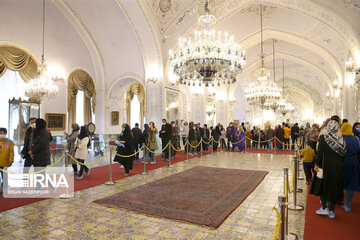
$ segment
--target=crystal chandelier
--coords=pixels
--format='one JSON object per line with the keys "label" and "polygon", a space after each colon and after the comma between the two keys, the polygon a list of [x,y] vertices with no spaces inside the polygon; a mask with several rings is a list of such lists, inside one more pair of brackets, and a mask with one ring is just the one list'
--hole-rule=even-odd
{"label": "crystal chandelier", "polygon": [[279,108],[278,108],[281,114],[284,116],[288,113],[293,112],[295,109],[291,102],[287,101],[285,98],[285,83],[284,62],[284,58],[283,61],[283,80],[282,93],[282,97],[280,101],[279,102]]}
{"label": "crystal chandelier", "polygon": [[58,92],[58,87],[53,83],[52,79],[48,78],[46,74],[47,66],[46,68],[44,57],[45,34],[45,0],[43,0],[43,32],[42,39],[43,43],[42,46],[42,52],[41,65],[38,70],[39,74],[38,76],[28,82],[25,91],[26,96],[30,97],[29,98],[41,100],[45,97],[49,98],[57,96]]}
{"label": "crystal chandelier", "polygon": [[262,9],[262,5],[260,5],[261,30],[261,58],[260,56],[261,63],[261,67],[256,71],[255,76],[257,80],[249,84],[245,91],[245,95],[247,102],[251,105],[259,106],[262,108],[266,108],[265,102],[273,102],[279,100],[281,95],[281,91],[275,82],[267,81],[270,76],[270,71],[266,68],[264,63],[263,44]]}
{"label": "crystal chandelier", "polygon": [[204,14],[199,17],[199,23],[204,26],[204,32],[195,31],[194,39],[188,38],[189,39],[181,38],[180,37],[177,52],[170,51],[170,62],[175,74],[178,78],[177,83],[192,86],[218,86],[235,83],[236,81],[236,77],[242,70],[242,68],[245,63],[245,53],[238,44],[234,42],[233,36],[229,37],[227,32],[223,38],[220,31],[217,35],[214,30],[210,30],[210,25],[215,23],[216,17],[209,11],[208,1],[206,1]]}

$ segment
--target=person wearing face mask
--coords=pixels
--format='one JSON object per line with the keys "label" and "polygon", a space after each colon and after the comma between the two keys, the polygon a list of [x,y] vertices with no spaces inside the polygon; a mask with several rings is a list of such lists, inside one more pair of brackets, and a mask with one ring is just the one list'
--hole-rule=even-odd
{"label": "person wearing face mask", "polygon": [[[70,136],[67,132],[64,133],[66,137],[65,136],[67,143],[67,147],[69,151],[69,153],[74,159],[75,157],[75,150],[76,152],[75,144],[77,137],[78,137],[80,128],[78,124],[74,123],[71,128],[71,132]],[[78,172],[77,164],[71,157],[71,162],[73,169],[73,174],[77,176]]]}
{"label": "person wearing face mask", "polygon": [[167,161],[169,161],[169,151],[168,147],[165,149],[164,150],[165,146],[169,143],[171,137],[172,131],[172,126],[168,123],[167,123],[166,119],[162,119],[162,122],[163,124],[160,131],[159,135],[162,140],[162,144],[163,154],[165,158],[162,160]]}
{"label": "person wearing face mask", "polygon": [[1,181],[0,192],[3,192],[3,183],[5,174],[6,173],[2,171],[4,168],[10,167],[14,161],[14,142],[9,139],[6,137],[7,133],[7,129],[5,128],[0,128],[0,163]]}
{"label": "person wearing face mask", "polygon": [[24,144],[23,148],[21,152],[21,157],[24,158],[24,173],[28,173],[29,171],[29,169],[32,165],[32,160],[28,152],[31,151],[32,141],[33,143],[33,137],[36,127],[36,118],[30,118],[29,121],[29,126],[25,133]]}
{"label": "person wearing face mask", "polygon": [[34,167],[43,168],[50,164],[50,148],[51,134],[47,131],[46,127],[46,123],[44,119],[39,118],[37,119],[36,120],[36,128],[33,135],[33,139],[31,147],[31,149],[28,153],[32,159],[32,163]]}

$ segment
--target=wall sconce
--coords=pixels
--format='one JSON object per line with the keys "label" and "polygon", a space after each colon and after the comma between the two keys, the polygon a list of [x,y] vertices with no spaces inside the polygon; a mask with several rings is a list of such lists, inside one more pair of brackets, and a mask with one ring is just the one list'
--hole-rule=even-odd
{"label": "wall sconce", "polygon": [[345,64],[346,71],[351,72],[356,76],[349,76],[348,84],[351,85],[355,83],[353,82],[358,82],[360,79],[360,68],[356,69],[354,66],[354,63],[352,58],[349,58],[349,59]]}
{"label": "wall sconce", "polygon": [[155,77],[151,77],[153,78],[148,78],[147,81],[149,83],[155,83],[159,80]]}

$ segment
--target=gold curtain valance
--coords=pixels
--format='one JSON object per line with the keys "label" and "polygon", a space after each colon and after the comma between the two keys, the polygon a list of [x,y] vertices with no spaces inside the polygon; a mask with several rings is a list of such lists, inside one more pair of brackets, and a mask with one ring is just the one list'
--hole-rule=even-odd
{"label": "gold curtain valance", "polygon": [[68,110],[72,109],[71,108],[72,98],[74,98],[77,94],[78,90],[80,90],[84,91],[84,94],[86,98],[92,98],[92,104],[93,108],[92,111],[95,112],[96,100],[96,92],[94,82],[90,75],[86,72],[82,70],[77,70],[71,74],[68,80]]}
{"label": "gold curtain valance", "polygon": [[0,46],[0,77],[5,73],[7,69],[14,71],[18,71],[23,80],[26,82],[35,77],[39,75],[37,65],[34,59],[28,54],[22,50],[15,47],[9,46]]}

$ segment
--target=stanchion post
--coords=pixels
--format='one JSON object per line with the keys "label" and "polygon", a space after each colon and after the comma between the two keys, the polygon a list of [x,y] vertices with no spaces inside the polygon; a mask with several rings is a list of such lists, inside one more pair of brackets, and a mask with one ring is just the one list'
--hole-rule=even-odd
{"label": "stanchion post", "polygon": [[170,168],[174,167],[171,165],[171,158],[172,160],[171,151],[172,147],[171,140],[169,140],[169,146],[168,144],[169,152],[169,163],[168,167]]}
{"label": "stanchion post", "polygon": [[115,183],[112,179],[112,149],[111,145],[109,145],[110,153],[109,167],[109,171],[110,175],[109,176],[110,178],[108,182],[105,182],[105,185],[114,185]]}
{"label": "stanchion post", "polygon": [[143,168],[144,168],[142,173],[141,174],[141,175],[145,175],[147,174],[146,171],[146,162],[147,162],[146,158],[147,160],[146,156],[147,158],[146,151],[146,147],[144,142],[142,146],[143,146],[143,160],[144,164]]}
{"label": "stanchion post", "polygon": [[276,156],[277,152],[277,139],[276,136],[273,140],[273,145],[274,153]]}
{"label": "stanchion post", "polygon": [[297,205],[297,168],[296,157],[293,158],[293,163],[295,167],[294,175],[293,177],[294,181],[293,190],[293,204],[289,205],[289,209],[291,210],[298,211],[304,210],[304,207],[300,205]]}
{"label": "stanchion post", "polygon": [[278,197],[279,206],[281,217],[281,221],[279,234],[278,239],[280,240],[284,240],[285,238],[285,208],[287,203],[286,202],[285,196],[281,195],[279,196]]}
{"label": "stanchion post", "polygon": [[186,160],[184,162],[188,163],[189,161],[189,147],[188,146],[189,144],[188,139],[185,144],[187,144],[185,146],[187,147],[186,156]]}
{"label": "stanchion post", "polygon": [[201,136],[200,141],[200,157],[202,157],[203,153],[203,139]]}
{"label": "stanchion post", "polygon": [[[64,171],[66,178],[68,175],[68,171],[67,173],[69,158],[69,149],[65,149],[65,173]],[[69,193],[69,187],[66,187],[65,189],[65,193],[59,196],[59,198],[64,199],[71,198],[73,195]]]}

